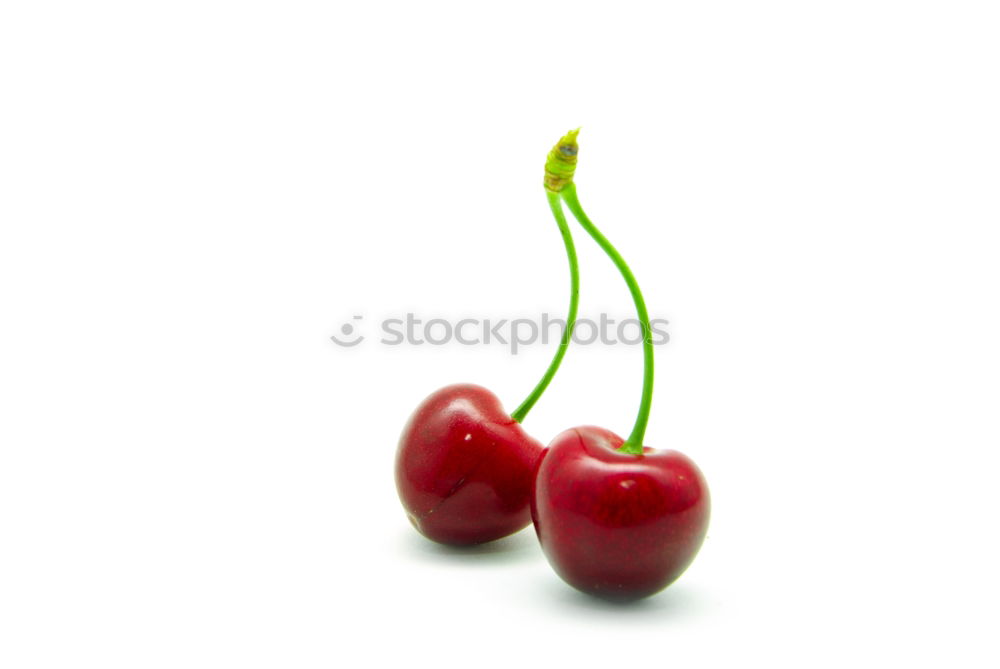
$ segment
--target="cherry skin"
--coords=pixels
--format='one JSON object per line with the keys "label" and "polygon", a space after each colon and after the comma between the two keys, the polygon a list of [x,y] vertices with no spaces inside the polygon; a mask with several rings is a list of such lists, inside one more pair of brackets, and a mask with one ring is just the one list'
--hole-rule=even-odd
{"label": "cherry skin", "polygon": [[611,600],[633,600],[655,594],[677,579],[693,560],[705,538],[710,512],[709,492],[704,477],[692,461],[679,452],[645,447],[643,455],[632,455],[616,450],[625,440],[601,427],[586,426],[570,429],[556,436],[544,453],[537,472],[531,510],[539,541],[552,567],[567,583],[586,593]]}
{"label": "cherry skin", "polygon": [[541,443],[532,438],[504,410],[498,398],[486,388],[469,384],[446,386],[431,395],[413,413],[402,433],[396,455],[395,478],[399,497],[413,526],[429,539],[449,545],[472,545],[501,538],[526,527],[531,521],[529,510],[534,471],[543,449]]}

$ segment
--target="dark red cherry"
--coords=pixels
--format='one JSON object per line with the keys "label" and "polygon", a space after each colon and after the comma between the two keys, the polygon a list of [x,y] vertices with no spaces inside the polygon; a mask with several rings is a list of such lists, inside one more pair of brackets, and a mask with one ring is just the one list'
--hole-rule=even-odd
{"label": "dark red cherry", "polygon": [[476,385],[463,384],[445,387],[429,396],[411,416],[400,438],[395,465],[395,477],[398,494],[411,523],[428,538],[445,544],[470,545],[502,538],[527,526],[531,522],[529,509],[534,469],[542,451],[542,445],[530,436],[504,410],[498,398],[488,390]]}
{"label": "dark red cherry", "polygon": [[586,593],[613,600],[630,600],[652,595],[672,583],[690,565],[704,540],[710,515],[710,501],[706,482],[696,465],[680,452],[645,448],[641,456],[616,451],[624,439],[603,428],[588,426],[570,429],[558,435],[544,452],[537,474],[532,502],[532,516],[543,551],[556,572],[569,584]]}

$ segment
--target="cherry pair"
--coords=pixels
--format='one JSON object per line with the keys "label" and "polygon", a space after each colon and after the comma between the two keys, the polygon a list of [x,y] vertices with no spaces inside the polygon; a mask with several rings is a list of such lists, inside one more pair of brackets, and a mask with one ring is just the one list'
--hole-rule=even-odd
{"label": "cherry pair", "polygon": [[[413,525],[428,538],[445,544],[466,545],[495,540],[517,531],[533,521],[543,551],[556,572],[568,583],[585,592],[609,599],[631,600],[654,594],[673,582],[693,560],[706,535],[710,503],[706,482],[694,463],[679,452],[655,450],[642,445],[652,399],[653,351],[648,314],[638,284],[622,257],[585,214],[577,198],[573,180],[577,156],[577,129],[564,136],[548,155],[544,183],[548,200],[564,241],[570,266],[571,294],[567,326],[551,364],[528,398],[510,415],[505,413],[498,398],[486,389],[475,385],[453,385],[435,392],[418,407],[404,429],[397,452],[395,476],[399,496]],[[553,378],[569,345],[577,312],[579,277],[575,249],[562,206],[563,201],[580,224],[617,266],[633,297],[644,336],[644,383],[638,415],[628,440],[600,427],[584,426],[563,431],[545,449],[519,425]]]}

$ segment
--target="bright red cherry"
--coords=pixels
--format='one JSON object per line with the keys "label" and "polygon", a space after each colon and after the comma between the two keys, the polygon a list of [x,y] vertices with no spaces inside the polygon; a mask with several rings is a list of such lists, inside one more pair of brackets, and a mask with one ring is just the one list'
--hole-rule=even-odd
{"label": "bright red cherry", "polygon": [[396,455],[395,476],[399,497],[413,526],[428,538],[445,544],[470,545],[502,538],[527,526],[530,522],[529,505],[535,467],[542,451],[542,445],[526,433],[518,422],[505,412],[498,398],[487,389],[476,385],[463,384],[448,386],[430,395],[413,413],[402,433]]}
{"label": "bright red cherry", "polygon": [[446,387],[429,396],[412,415],[401,436],[396,456],[395,475],[398,494],[409,518],[415,528],[430,539],[446,544],[469,545],[499,539],[526,527],[531,519],[529,510],[534,470],[543,450],[541,444],[526,434],[520,424],[547,388],[558,369],[570,343],[572,326],[576,318],[579,295],[579,271],[574,243],[558,194],[548,186],[572,173],[569,165],[575,162],[575,133],[571,133],[556,154],[563,156],[551,175],[549,162],[546,166],[547,200],[563,239],[570,271],[570,296],[567,323],[558,348],[544,374],[524,401],[510,415],[504,411],[498,398],[486,389],[475,385],[455,385]]}
{"label": "bright red cherry", "polygon": [[587,426],[570,429],[558,435],[544,452],[537,474],[531,508],[537,534],[547,559],[562,579],[583,592],[611,600],[632,600],[655,594],[677,579],[693,561],[705,537],[711,511],[707,484],[696,465],[680,452],[645,448],[640,456],[618,451],[624,439],[600,427]]}

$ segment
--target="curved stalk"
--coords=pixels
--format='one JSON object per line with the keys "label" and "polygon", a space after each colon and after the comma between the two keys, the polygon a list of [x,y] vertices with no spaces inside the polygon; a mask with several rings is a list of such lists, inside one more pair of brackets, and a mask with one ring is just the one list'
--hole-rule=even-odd
{"label": "curved stalk", "polygon": [[547,198],[563,239],[569,264],[571,285],[569,308],[564,331],[558,348],[546,371],[533,390],[510,416],[520,424],[534,405],[544,392],[559,368],[570,343],[576,318],[579,298],[579,271],[576,251],[571,232],[564,213],[558,192],[547,190]]}
{"label": "curved stalk", "polygon": [[561,194],[568,207],[580,224],[610,258],[620,272],[628,287],[633,299],[642,330],[644,359],[643,386],[639,410],[631,433],[619,450],[641,456],[645,431],[648,423],[651,406],[653,386],[653,347],[648,313],[639,285],[627,264],[620,254],[610,242],[597,228],[585,213],[577,198],[575,184],[570,182],[561,189]]}

